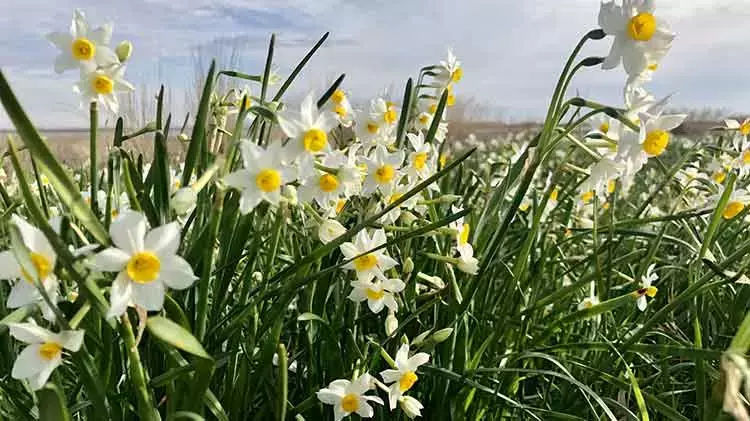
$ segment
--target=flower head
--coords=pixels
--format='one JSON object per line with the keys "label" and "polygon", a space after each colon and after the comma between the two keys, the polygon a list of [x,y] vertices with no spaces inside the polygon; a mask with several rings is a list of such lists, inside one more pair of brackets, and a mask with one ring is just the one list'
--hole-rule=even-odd
{"label": "flower head", "polygon": [[363,418],[370,418],[374,416],[374,410],[370,403],[372,402],[383,405],[383,401],[377,396],[364,395],[372,389],[373,379],[369,374],[365,373],[353,381],[342,379],[336,380],[330,383],[327,388],[320,389],[316,394],[319,400],[325,404],[332,405],[334,410],[334,417],[335,421],[339,421],[346,417],[352,413],[356,413]]}
{"label": "flower head", "polygon": [[180,225],[174,222],[147,231],[146,216],[136,211],[125,211],[110,225],[110,233],[114,246],[106,249],[91,257],[87,262],[91,268],[105,272],[119,272],[110,291],[110,309],[108,317],[118,316],[124,313],[127,307],[131,303],[150,311],[162,310],[166,287],[181,290],[190,287],[196,279],[190,264],[177,254],[180,243]]}
{"label": "flower head", "polygon": [[294,159],[304,155],[311,156],[326,153],[330,150],[328,138],[328,133],[337,123],[336,118],[328,111],[319,112],[311,93],[302,102],[299,113],[287,111],[278,115],[279,125],[290,140],[286,149],[289,158]]}
{"label": "flower head", "polygon": [[118,93],[134,91],[134,86],[124,79],[125,66],[120,65],[111,67],[103,68],[90,72],[82,71],[80,81],[74,85],[74,90],[81,95],[82,104],[87,104],[93,102],[99,102],[111,112],[116,114],[119,110],[119,102],[117,96]]}
{"label": "flower head", "polygon": [[389,385],[389,402],[391,410],[395,408],[399,398],[412,388],[418,379],[416,372],[419,366],[426,364],[429,360],[429,355],[425,353],[417,353],[409,358],[409,344],[403,344],[399,349],[396,355],[395,361],[396,365],[395,369],[388,369],[381,372],[380,374],[384,382]]}
{"label": "flower head", "polygon": [[363,187],[363,194],[370,195],[379,190],[383,195],[389,195],[396,184],[401,178],[401,169],[404,159],[404,151],[398,151],[390,154],[384,146],[378,146],[372,154],[370,158],[365,158],[364,161],[367,168],[367,175]]}
{"label": "flower head", "polygon": [[400,292],[405,288],[404,281],[394,278],[384,280],[376,279],[372,281],[355,281],[351,283],[353,289],[348,298],[355,302],[367,301],[368,306],[373,313],[378,314],[385,306],[394,313],[398,311],[398,305],[394,295]]}
{"label": "flower head", "polygon": [[8,323],[11,336],[22,342],[29,344],[18,356],[13,366],[11,374],[14,379],[27,379],[32,390],[38,390],[47,382],[53,370],[62,363],[63,350],[77,352],[82,346],[84,335],[84,330],[64,331],[57,333],[51,332],[33,323]]}
{"label": "flower head", "polygon": [[107,24],[94,29],[90,28],[82,11],[76,9],[69,32],[53,32],[46,35],[47,39],[61,51],[54,64],[56,73],[61,73],[66,70],[80,68],[86,72],[91,72],[97,69],[119,64],[119,60],[116,53],[109,46],[112,33],[112,24]]}
{"label": "flower head", "polygon": [[[384,249],[368,252],[386,243],[386,236],[384,230],[379,229],[374,231],[371,237],[365,230],[357,233],[353,242],[348,242],[341,244],[340,248],[345,258],[354,260],[344,265],[344,268],[355,270],[358,281],[365,282],[369,282],[375,278],[385,281],[388,279],[383,272],[396,266],[397,262],[386,254]],[[364,253],[368,253],[361,256],[359,256]]]}

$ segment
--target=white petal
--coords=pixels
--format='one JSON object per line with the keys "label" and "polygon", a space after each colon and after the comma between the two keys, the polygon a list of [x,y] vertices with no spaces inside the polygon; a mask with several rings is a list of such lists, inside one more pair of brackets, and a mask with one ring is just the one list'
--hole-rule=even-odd
{"label": "white petal", "polygon": [[145,216],[138,212],[128,210],[122,213],[110,226],[110,234],[115,245],[127,253],[131,255],[143,250],[147,226],[147,222]]}
{"label": "white petal", "polygon": [[125,268],[131,256],[127,253],[117,248],[110,247],[87,259],[86,264],[93,269],[105,272],[119,272]]}
{"label": "white petal", "polygon": [[22,237],[24,244],[28,247],[30,251],[41,254],[49,260],[52,265],[56,259],[56,255],[52,247],[47,239],[44,235],[41,230],[33,226],[23,219],[14,214],[11,219],[18,229]]}
{"label": "white petal", "polygon": [[12,369],[12,377],[16,379],[25,379],[38,373],[42,370],[44,362],[39,352],[41,344],[32,344],[23,349],[16,359]]}
{"label": "white petal", "polygon": [[667,115],[659,117],[658,121],[658,125],[661,130],[671,131],[681,125],[686,119],[688,115],[682,114],[677,115]]}
{"label": "white petal", "polygon": [[106,23],[100,27],[92,30],[90,36],[89,35],[90,40],[97,44],[97,50],[103,46],[110,44],[111,40],[112,32],[113,28],[111,23]]}
{"label": "white petal", "polygon": [[194,283],[197,278],[194,273],[189,263],[179,256],[173,255],[175,256],[166,257],[161,259],[161,269],[159,277],[167,286],[173,289],[180,290],[188,288]]}
{"label": "white petal", "polygon": [[165,288],[163,283],[157,280],[149,283],[144,284],[132,282],[133,294],[133,303],[149,311],[157,311],[162,309],[165,295]]}
{"label": "white petal", "polygon": [[427,363],[430,358],[429,354],[421,352],[414,355],[408,359],[407,363],[410,368],[410,371],[415,371],[418,367]]}
{"label": "white petal", "polygon": [[402,344],[397,352],[395,361],[397,365],[400,369],[407,366],[408,362],[409,344]]}
{"label": "white petal", "polygon": [[384,383],[389,384],[400,381],[401,374],[400,370],[388,369],[383,371],[380,374],[383,379]]}
{"label": "white petal", "polygon": [[366,400],[361,397],[359,397],[359,401],[358,408],[356,412],[359,415],[363,418],[369,418],[373,417],[374,413],[374,409],[368,404]]}
{"label": "white petal", "polygon": [[85,331],[81,330],[76,330],[74,331],[64,331],[58,334],[61,345],[66,349],[73,352],[77,352],[82,346],[85,334]]}
{"label": "white petal", "polygon": [[161,259],[169,256],[173,256],[176,254],[180,244],[180,226],[176,221],[168,224],[158,227],[150,231],[146,236],[144,246],[146,250],[152,251],[157,254]]}
{"label": "white petal", "polygon": [[63,71],[74,69],[78,67],[78,64],[70,54],[62,53],[56,57],[54,65],[54,69],[57,74],[65,72]]}
{"label": "white petal", "polygon": [[132,283],[124,273],[120,273],[113,283],[110,292],[110,309],[107,315],[107,318],[119,316],[125,313],[128,305],[132,300],[133,290]]}
{"label": "white petal", "polygon": [[55,338],[55,334],[33,323],[8,323],[11,336],[20,341],[31,344],[35,343],[54,342]]}
{"label": "white petal", "polygon": [[378,314],[384,308],[385,304],[383,299],[376,300],[368,299],[368,306],[371,311],[376,314]]}
{"label": "white petal", "polygon": [[371,375],[366,372],[352,382],[346,389],[346,393],[354,393],[358,395],[362,395],[373,387],[373,379]]}
{"label": "white petal", "polygon": [[384,271],[392,268],[398,265],[398,264],[395,260],[390,257],[385,255],[381,255],[378,259],[378,267],[382,270]]}
{"label": "white petal", "polygon": [[289,137],[293,139],[297,139],[301,135],[302,131],[298,124],[287,116],[283,114],[279,114],[277,117],[277,120],[282,131]]}
{"label": "white petal", "polygon": [[98,45],[96,48],[94,60],[98,67],[107,67],[118,64],[119,60],[116,54],[113,50],[108,47]]}
{"label": "white petal", "polygon": [[316,392],[317,397],[322,403],[332,405],[339,405],[342,395],[328,388],[324,388]]}
{"label": "white petal", "polygon": [[391,278],[384,282],[384,289],[396,293],[403,291],[405,287],[405,283],[401,280],[396,278]]}
{"label": "white petal", "polygon": [[22,276],[21,268],[16,259],[12,251],[7,250],[7,251],[0,252],[0,279],[12,280],[21,278]]}
{"label": "white petal", "polygon": [[12,288],[7,300],[7,307],[12,308],[17,308],[32,304],[41,299],[41,296],[35,286],[24,280],[19,280]]}
{"label": "white petal", "polygon": [[231,173],[225,176],[223,180],[225,184],[236,189],[243,190],[249,187],[254,185],[254,181],[252,176],[249,171],[243,169]]}
{"label": "white petal", "polygon": [[619,66],[622,59],[623,44],[619,37],[616,37],[607,56],[602,64],[602,69],[607,70],[613,69]]}
{"label": "white petal", "polygon": [[46,34],[45,38],[50,42],[65,53],[70,52],[73,40],[73,39],[70,33],[64,32],[54,32]]}
{"label": "white petal", "polygon": [[61,364],[62,360],[59,356],[51,361],[45,361],[44,365],[40,371],[35,375],[28,378],[30,388],[33,390],[37,390],[42,388],[47,382],[51,374],[51,373]]}
{"label": "white petal", "polygon": [[245,215],[249,213],[262,201],[262,197],[259,193],[257,189],[250,188],[243,191],[241,196],[239,205],[241,214]]}

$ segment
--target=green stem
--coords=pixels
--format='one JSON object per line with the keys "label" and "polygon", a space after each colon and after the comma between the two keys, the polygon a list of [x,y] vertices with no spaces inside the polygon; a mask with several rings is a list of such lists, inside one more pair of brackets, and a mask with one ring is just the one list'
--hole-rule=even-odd
{"label": "green stem", "polygon": [[98,116],[98,101],[94,101],[90,103],[90,135],[89,144],[90,150],[89,154],[90,158],[90,171],[89,175],[90,179],[90,202],[92,211],[96,214],[98,214],[98,200],[97,196],[98,190],[97,152],[97,138]]}
{"label": "green stem", "polygon": [[147,388],[147,383],[134,335],[132,325],[126,312],[121,318],[120,333],[124,340],[129,362],[129,371],[130,377],[135,387],[139,419],[145,421],[158,421],[161,419],[153,404],[151,396]]}

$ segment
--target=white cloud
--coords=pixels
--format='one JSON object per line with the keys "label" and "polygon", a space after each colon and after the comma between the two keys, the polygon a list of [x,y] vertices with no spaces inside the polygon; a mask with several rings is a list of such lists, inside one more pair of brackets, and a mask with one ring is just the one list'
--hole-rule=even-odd
{"label": "white cloud", "polygon": [[[41,39],[45,32],[66,28],[74,7],[83,7],[94,21],[110,19],[115,22],[115,40],[130,39],[136,44],[129,79],[154,86],[161,77],[172,87],[174,98],[182,98],[193,88],[193,48],[218,38],[234,39],[243,71],[260,73],[270,32],[278,33],[277,62],[286,73],[326,29],[332,31],[327,46],[311,62],[296,88],[323,90],[325,83],[346,72],[345,87],[362,99],[391,86],[398,97],[407,76],[415,75],[420,67],[442,59],[448,47],[453,47],[465,66],[465,79],[457,86],[457,93],[504,110],[515,119],[540,117],[565,59],[580,35],[595,26],[598,0],[473,0],[461,2],[442,0],[385,1],[301,0],[147,0],[121,1],[27,0],[5,5],[0,21],[0,63],[4,63],[16,92],[40,126],[79,126],[87,120],[69,89],[71,77],[57,78],[50,70],[55,51]],[[750,61],[750,44],[746,43],[750,0],[659,0],[659,13],[670,21],[679,36],[651,86],[659,95],[677,91],[676,104],[691,107],[711,106],[750,111],[750,99],[742,88]],[[600,100],[619,103],[623,76],[621,72],[604,73],[593,69],[580,73],[572,89]],[[586,50],[588,54],[605,54],[610,41],[600,41]],[[0,127],[9,125],[0,111]],[[179,114],[184,111],[177,103],[172,111]]]}

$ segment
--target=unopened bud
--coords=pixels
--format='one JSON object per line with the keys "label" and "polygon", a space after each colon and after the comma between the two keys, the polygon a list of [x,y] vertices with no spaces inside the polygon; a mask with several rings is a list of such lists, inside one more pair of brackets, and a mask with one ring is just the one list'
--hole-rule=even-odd
{"label": "unopened bud", "polygon": [[133,47],[132,43],[126,40],[119,43],[115,50],[117,56],[120,62],[121,63],[125,63],[130,57],[132,53]]}
{"label": "unopened bud", "polygon": [[387,336],[389,336],[393,334],[397,329],[399,324],[398,320],[393,312],[389,312],[388,316],[386,317],[385,324],[385,331]]}
{"label": "unopened bud", "polygon": [[581,65],[585,67],[593,67],[599,65],[603,63],[605,59],[604,57],[588,57],[583,60],[582,59]]}
{"label": "unopened bud", "polygon": [[191,187],[183,187],[175,192],[171,200],[171,206],[177,215],[181,216],[187,214],[195,207],[198,197],[196,192]]}
{"label": "unopened bud", "polygon": [[417,417],[421,417],[421,411],[424,407],[418,400],[412,397],[408,396],[402,396],[399,400],[399,405],[403,412],[411,419],[413,419]]}
{"label": "unopened bud", "polygon": [[437,344],[441,343],[448,339],[451,335],[454,329],[450,328],[446,328],[437,331],[431,336],[430,340],[436,344]]}
{"label": "unopened bud", "polygon": [[251,278],[252,278],[254,282],[258,283],[262,282],[263,278],[263,276],[261,272],[260,272],[257,271],[252,273]]}
{"label": "unopened bud", "polygon": [[329,243],[343,234],[347,231],[345,227],[338,221],[332,219],[328,219],[321,224],[318,230],[318,236],[321,241],[325,244]]}
{"label": "unopened bud", "polygon": [[180,133],[177,137],[177,139],[181,142],[185,143],[189,141],[189,138],[187,134],[185,133]]}
{"label": "unopened bud", "polygon": [[412,345],[416,346],[422,344],[426,338],[432,331],[433,330],[428,330],[426,331],[421,333],[412,341]]}
{"label": "unopened bud", "polygon": [[407,257],[403,265],[403,271],[406,275],[407,274],[412,272],[414,268],[414,264],[413,260],[409,257]]}

